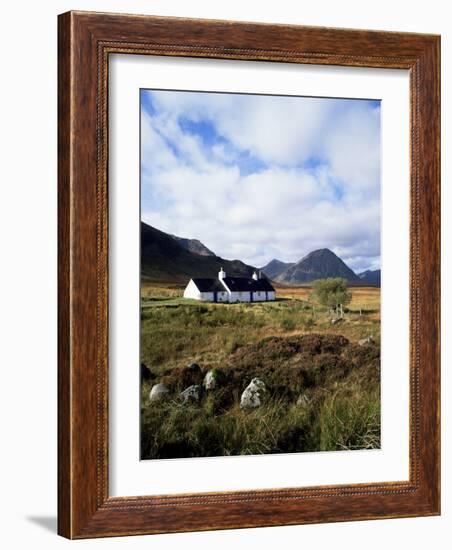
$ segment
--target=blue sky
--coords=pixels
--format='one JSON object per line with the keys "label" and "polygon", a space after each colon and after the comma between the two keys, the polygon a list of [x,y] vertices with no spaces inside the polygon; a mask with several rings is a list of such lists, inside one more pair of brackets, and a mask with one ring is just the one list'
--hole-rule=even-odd
{"label": "blue sky", "polygon": [[380,101],[151,90],[141,90],[141,208],[142,220],[166,232],[200,240],[218,255],[228,259],[239,259],[259,267],[274,258],[284,261],[297,261],[312,250],[327,247],[334,251],[356,271],[379,268],[380,262]]}

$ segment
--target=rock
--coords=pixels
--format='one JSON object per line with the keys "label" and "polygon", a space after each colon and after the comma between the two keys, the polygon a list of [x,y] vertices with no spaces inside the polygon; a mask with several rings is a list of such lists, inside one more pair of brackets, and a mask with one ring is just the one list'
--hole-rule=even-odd
{"label": "rock", "polygon": [[331,324],[333,325],[337,324],[344,321],[343,320],[342,318],[334,318],[332,319],[331,320]]}
{"label": "rock", "polygon": [[195,403],[199,403],[201,398],[202,388],[200,385],[192,385],[187,388],[181,392],[180,396],[184,404]]}
{"label": "rock", "polygon": [[240,407],[243,409],[253,409],[258,407],[262,405],[264,399],[267,392],[266,386],[264,382],[258,378],[255,378],[251,380],[250,384],[246,387],[241,396]]}
{"label": "rock", "polygon": [[305,394],[301,394],[298,398],[296,402],[297,406],[303,407],[307,407],[311,403],[311,399]]}
{"label": "rock", "polygon": [[193,363],[187,366],[187,370],[193,372],[193,373],[197,373],[201,371],[200,367],[197,363]]}
{"label": "rock", "polygon": [[163,383],[159,383],[155,385],[154,385],[151,390],[149,396],[149,398],[151,402],[158,401],[160,400],[168,397],[170,392],[168,387],[164,384]]}
{"label": "rock", "polygon": [[140,368],[140,372],[141,380],[143,381],[147,381],[153,378],[155,378],[155,375],[153,375],[148,367],[143,363],[141,363]]}
{"label": "rock", "polygon": [[371,343],[373,343],[374,339],[373,336],[369,336],[366,338],[362,339],[358,341],[358,345],[362,346],[367,345]]}
{"label": "rock", "polygon": [[213,390],[217,388],[221,385],[222,381],[222,377],[221,372],[216,369],[212,369],[207,372],[205,376],[203,381],[203,385],[206,390]]}

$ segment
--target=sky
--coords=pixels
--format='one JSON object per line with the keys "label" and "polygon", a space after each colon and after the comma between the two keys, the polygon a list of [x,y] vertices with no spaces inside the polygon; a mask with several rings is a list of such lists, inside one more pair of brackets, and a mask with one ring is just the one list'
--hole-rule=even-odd
{"label": "sky", "polygon": [[155,90],[141,90],[141,217],[143,221],[165,232],[184,237],[198,239],[217,255],[227,259],[238,259],[260,268],[274,258],[287,262],[296,262],[311,251],[328,247],[357,272],[380,268],[380,101]]}

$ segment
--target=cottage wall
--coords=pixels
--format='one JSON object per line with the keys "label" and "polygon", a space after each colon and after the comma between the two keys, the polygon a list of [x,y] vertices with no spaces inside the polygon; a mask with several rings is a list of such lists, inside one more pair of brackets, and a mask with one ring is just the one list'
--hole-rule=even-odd
{"label": "cottage wall", "polygon": [[248,291],[244,291],[238,292],[240,291],[232,291],[230,295],[229,301],[233,303],[236,302],[249,302],[251,301],[250,292]]}
{"label": "cottage wall", "polygon": [[187,286],[184,291],[184,295],[183,293],[184,298],[189,298],[199,300],[201,300],[201,294],[198,289],[193,280],[190,280]]}
{"label": "cottage wall", "polygon": [[268,291],[267,294],[268,294],[267,299],[268,300],[270,301],[274,301],[276,299],[275,292],[276,291]]}
{"label": "cottage wall", "polygon": [[265,291],[257,291],[253,292],[253,301],[266,301],[266,295]]}
{"label": "cottage wall", "polygon": [[226,290],[224,291],[218,291],[217,294],[217,301],[220,302],[228,302],[229,300],[229,296],[227,291]]}

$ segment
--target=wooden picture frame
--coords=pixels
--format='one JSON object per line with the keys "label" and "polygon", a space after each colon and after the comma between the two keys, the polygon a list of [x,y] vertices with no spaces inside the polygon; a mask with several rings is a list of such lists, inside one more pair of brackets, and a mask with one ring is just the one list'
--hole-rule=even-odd
{"label": "wooden picture frame", "polygon": [[[82,12],[69,12],[59,16],[58,109],[58,207],[59,211],[58,278],[59,307],[58,324],[58,459],[58,532],[65,537],[77,538],[297,524],[400,517],[436,515],[440,513],[440,426],[439,417],[440,373],[439,369],[440,329],[440,37],[432,35],[201,20]],[[110,53],[199,57],[313,64],[408,69],[410,74],[411,140],[410,162],[410,481],[215,493],[177,494],[142,497],[110,497],[108,487],[108,64]]]}

